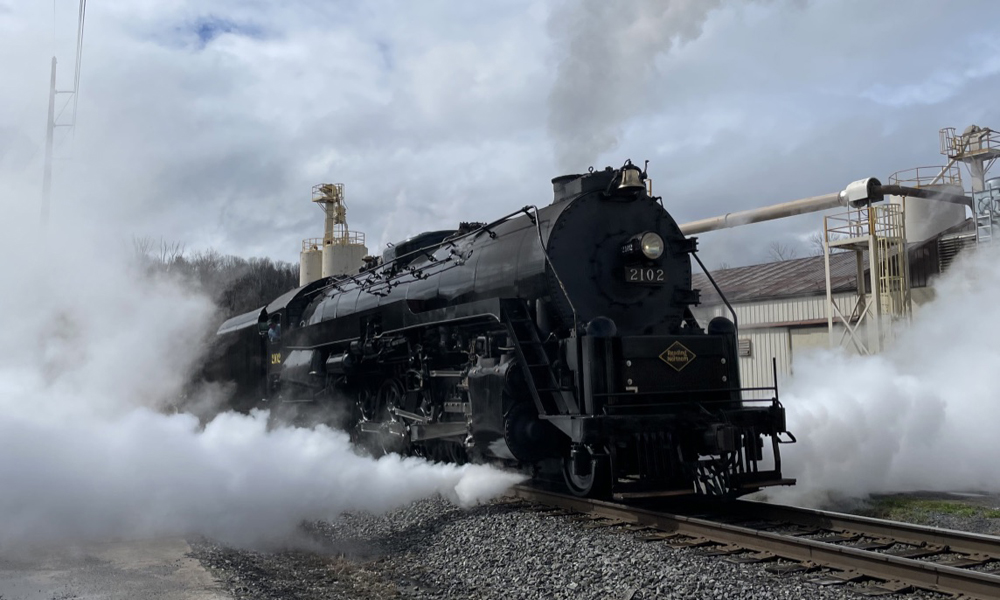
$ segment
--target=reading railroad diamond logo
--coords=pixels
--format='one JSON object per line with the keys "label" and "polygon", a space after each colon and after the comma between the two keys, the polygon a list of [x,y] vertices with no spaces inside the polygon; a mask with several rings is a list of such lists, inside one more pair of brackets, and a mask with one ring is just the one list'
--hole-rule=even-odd
{"label": "reading railroad diamond logo", "polygon": [[685,368],[696,356],[696,355],[681,343],[676,341],[658,356],[659,358],[678,372]]}

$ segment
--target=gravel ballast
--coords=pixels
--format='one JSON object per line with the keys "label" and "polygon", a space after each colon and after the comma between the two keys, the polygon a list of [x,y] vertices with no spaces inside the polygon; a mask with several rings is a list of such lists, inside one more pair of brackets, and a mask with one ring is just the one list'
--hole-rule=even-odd
{"label": "gravel ballast", "polygon": [[262,553],[230,550],[205,542],[196,546],[196,554],[223,581],[236,598],[352,598],[473,598],[486,600],[551,598],[644,600],[649,599],[779,599],[856,597],[846,588],[816,586],[793,576],[781,577],[766,572],[761,564],[737,565],[718,557],[701,556],[697,549],[674,549],[662,542],[644,542],[622,527],[590,528],[573,517],[526,511],[522,505],[499,502],[464,510],[439,499],[423,501],[385,515],[347,514],[333,521],[310,524],[308,528],[320,547],[319,551]]}

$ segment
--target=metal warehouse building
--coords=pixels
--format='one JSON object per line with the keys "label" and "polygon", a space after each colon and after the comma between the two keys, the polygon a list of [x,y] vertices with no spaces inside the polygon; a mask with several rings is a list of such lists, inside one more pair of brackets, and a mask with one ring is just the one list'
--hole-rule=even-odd
{"label": "metal warehouse building", "polygon": [[[828,324],[824,256],[812,256],[784,261],[713,271],[712,276],[731,304],[737,316],[739,329],[739,350],[743,385],[747,387],[764,387],[772,384],[773,357],[779,378],[792,373],[792,357],[809,348],[829,348],[831,338]],[[925,242],[909,245],[909,277],[913,304],[918,307],[934,297],[929,284],[950,265],[959,251],[976,243],[972,219]],[[859,297],[855,254],[850,252],[831,254],[831,296],[843,314],[849,314]],[[694,287],[701,290],[701,304],[692,310],[702,324],[716,316],[731,317],[728,309],[705,274],[694,274]],[[844,325],[834,326],[833,346],[842,345],[849,351],[858,351],[846,339]],[[871,301],[869,273],[866,269],[864,282],[867,301]]]}
{"label": "metal warehouse building", "polygon": [[[963,249],[991,243],[1000,231],[1000,176],[987,180],[986,173],[1000,156],[1000,132],[972,125],[959,133],[953,127],[939,130],[940,153],[949,159],[945,166],[922,167],[895,172],[884,186],[875,177],[857,181],[838,194],[829,194],[713,217],[680,226],[686,236],[837,207],[846,212],[824,217],[823,255],[715,271],[710,279],[705,273],[694,274],[693,287],[701,291],[701,303],[692,310],[701,324],[716,316],[731,317],[729,303],[737,319],[742,386],[763,387],[771,386],[776,370],[779,380],[792,374],[793,357],[808,349],[838,347],[866,354],[877,353],[893,341],[893,324],[905,321],[934,296],[931,285]],[[964,164],[971,177],[971,194],[966,194],[959,166]]]}

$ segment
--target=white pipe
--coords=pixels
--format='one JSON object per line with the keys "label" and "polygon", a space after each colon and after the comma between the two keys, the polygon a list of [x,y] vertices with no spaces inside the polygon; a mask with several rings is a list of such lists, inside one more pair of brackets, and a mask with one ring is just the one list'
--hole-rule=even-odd
{"label": "white pipe", "polygon": [[690,235],[808,213],[821,211],[833,208],[850,206],[855,207],[881,201],[884,199],[881,182],[873,176],[850,183],[842,192],[806,198],[750,210],[736,212],[679,225],[683,235]]}
{"label": "white pipe", "polygon": [[841,193],[834,193],[811,197],[750,210],[728,213],[724,215],[687,223],[679,225],[684,235],[693,235],[706,232],[792,216],[806,213],[815,212],[848,205],[846,197]]}

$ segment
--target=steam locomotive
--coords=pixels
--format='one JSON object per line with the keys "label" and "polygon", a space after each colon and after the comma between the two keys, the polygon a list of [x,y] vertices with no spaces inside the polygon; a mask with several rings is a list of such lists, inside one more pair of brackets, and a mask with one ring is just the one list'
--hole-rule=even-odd
{"label": "steam locomotive", "polygon": [[322,279],[286,293],[263,308],[227,320],[217,332],[222,351],[216,372],[236,383],[234,397],[246,400],[240,408],[263,407],[316,415],[349,431],[356,443],[374,453],[397,452],[446,461],[501,461],[525,467],[558,469],[572,494],[627,499],[686,494],[736,496],[768,486],[795,483],[782,477],[779,444],[792,441],[776,391],[767,401],[744,400],[739,375],[735,321],[717,316],[702,329],[689,308],[699,302],[699,291],[692,288],[692,257],[696,258],[696,238],[686,238],[659,198],[650,196],[645,170],[627,161],[623,167],[555,178],[553,203],[543,207],[529,206],[489,223],[462,223],[457,229],[427,232],[393,245],[356,275]]}

